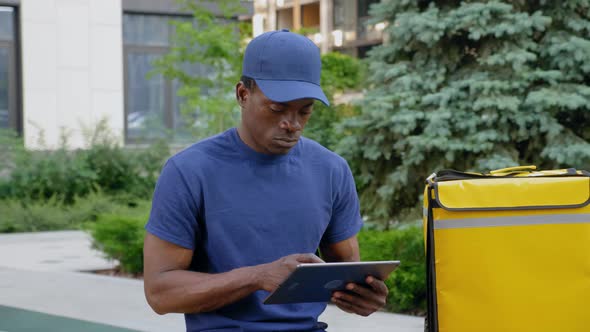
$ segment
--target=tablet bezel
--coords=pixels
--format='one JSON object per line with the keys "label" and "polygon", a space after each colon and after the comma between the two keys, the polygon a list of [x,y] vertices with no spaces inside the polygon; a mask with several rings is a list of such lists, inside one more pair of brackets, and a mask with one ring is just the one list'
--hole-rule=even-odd
{"label": "tablet bezel", "polygon": [[344,290],[346,284],[352,282],[363,285],[367,276],[371,275],[379,279],[383,280],[400,265],[400,261],[390,261],[341,262],[329,263],[311,263],[299,264],[295,270],[289,275],[281,285],[264,300],[263,304],[280,304],[295,303],[318,302],[329,302],[333,292],[339,290]]}

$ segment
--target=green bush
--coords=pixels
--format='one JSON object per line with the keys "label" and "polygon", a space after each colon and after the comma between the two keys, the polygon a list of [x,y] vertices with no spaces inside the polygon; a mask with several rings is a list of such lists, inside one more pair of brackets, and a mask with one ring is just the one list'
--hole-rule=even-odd
{"label": "green bush", "polygon": [[365,71],[362,63],[356,58],[340,53],[333,52],[322,55],[321,60],[322,64],[321,81],[322,87],[326,93],[331,94],[348,89],[354,89],[358,88],[364,79]]}
{"label": "green bush", "polygon": [[134,197],[141,198],[149,198],[154,188],[157,177],[165,159],[169,156],[168,146],[161,141],[146,148],[133,150],[115,145],[105,144],[93,145],[89,149],[79,152],[79,158],[85,160],[87,166],[95,175],[96,181],[96,185],[109,194],[123,194]]}
{"label": "green bush", "polygon": [[322,56],[322,75],[321,79],[322,87],[332,106],[328,107],[319,102],[316,102],[312,116],[305,129],[304,135],[318,142],[329,149],[333,150],[340,141],[345,133],[339,130],[338,127],[342,120],[357,115],[359,108],[351,105],[334,105],[334,94],[353,89],[358,89],[363,80],[364,74],[363,66],[359,60],[350,56],[338,53],[329,53]]}
{"label": "green bush", "polygon": [[21,154],[24,150],[24,144],[22,139],[15,131],[8,129],[0,128],[0,180],[8,175],[7,170],[14,168],[14,161],[17,155]]}
{"label": "green bush", "polygon": [[10,150],[15,152],[8,156],[13,159],[9,162],[4,161],[0,173],[0,199],[19,199],[27,201],[44,200],[54,197],[66,204],[73,204],[76,197],[83,197],[97,190],[101,190],[108,194],[117,195],[125,195],[136,198],[150,198],[160,169],[164,161],[169,155],[168,147],[164,144],[156,144],[144,149],[130,150],[111,143],[99,142],[92,145],[87,149],[70,151],[64,146],[54,151],[44,151]]}
{"label": "green bush", "polygon": [[79,229],[83,224],[96,221],[99,215],[123,209],[130,205],[133,205],[133,202],[105,195],[100,192],[94,192],[84,197],[75,197],[72,203],[67,205],[55,197],[52,197],[46,200],[24,200],[10,199],[0,200],[0,233],[27,232],[59,230],[68,230]]}
{"label": "green bush", "polygon": [[130,205],[131,203],[119,200],[117,196],[108,195],[100,191],[93,192],[84,197],[75,197],[73,204],[66,206],[68,213],[68,218],[76,225],[83,225],[87,223],[91,223],[96,221],[100,215],[113,212]]}
{"label": "green bush", "polygon": [[72,203],[75,196],[84,196],[90,193],[97,186],[96,174],[92,171],[84,158],[79,158],[75,152],[60,149],[55,151],[42,152],[36,151],[25,151],[17,156],[14,162],[14,168],[10,173],[8,179],[4,181],[2,192],[8,197],[1,197],[33,200],[45,200],[54,197],[67,203]]}
{"label": "green bush", "polygon": [[385,231],[371,230],[362,230],[359,234],[359,242],[362,261],[385,260],[400,260],[402,265],[385,281],[389,289],[388,301],[386,309],[390,311],[420,315],[424,314],[426,307],[426,278],[423,233],[421,227],[413,225],[405,226]]}
{"label": "green bush", "polygon": [[323,146],[333,151],[343,137],[344,133],[339,130],[339,126],[343,119],[351,117],[358,113],[358,108],[350,105],[338,105],[328,107],[318,102],[316,102],[311,118],[305,128],[303,135],[308,138],[312,139],[319,143]]}
{"label": "green bush", "polygon": [[93,246],[97,249],[102,251],[109,258],[114,259],[119,261],[121,270],[128,273],[137,274],[142,272],[143,268],[143,252],[144,226],[148,218],[149,210],[149,202],[145,201],[139,204],[135,207],[129,207],[121,208],[111,213],[100,215],[95,223],[88,226],[88,229],[93,239]]}
{"label": "green bush", "polygon": [[15,200],[0,200],[0,233],[26,232],[71,229],[75,228],[66,210],[61,203],[55,198],[51,198],[45,201],[26,203]]}

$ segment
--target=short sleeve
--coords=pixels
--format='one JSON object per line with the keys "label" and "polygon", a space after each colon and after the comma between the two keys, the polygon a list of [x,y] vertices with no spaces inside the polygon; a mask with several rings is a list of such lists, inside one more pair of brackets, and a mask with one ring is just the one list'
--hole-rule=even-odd
{"label": "short sleeve", "polygon": [[363,224],[362,217],[361,219],[359,201],[353,176],[348,164],[342,158],[342,163],[334,182],[333,189],[335,191],[333,195],[332,215],[328,226],[323,236],[322,241],[323,244],[331,244],[345,240],[357,234],[360,230]]}
{"label": "short sleeve", "polygon": [[148,232],[163,240],[191,250],[195,250],[195,239],[199,230],[197,219],[199,208],[196,202],[201,201],[194,193],[200,193],[200,188],[190,188],[172,158],[170,159],[163,168],[157,182],[153,196],[151,212],[146,228]]}

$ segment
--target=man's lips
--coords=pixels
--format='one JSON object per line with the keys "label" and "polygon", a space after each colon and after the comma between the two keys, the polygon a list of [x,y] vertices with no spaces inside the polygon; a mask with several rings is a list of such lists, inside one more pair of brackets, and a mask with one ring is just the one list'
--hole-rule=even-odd
{"label": "man's lips", "polygon": [[287,142],[297,142],[298,140],[298,138],[289,138],[277,137],[273,139]]}
{"label": "man's lips", "polygon": [[278,137],[273,140],[279,145],[283,147],[291,147],[295,145],[298,141],[298,139],[296,138],[288,138]]}

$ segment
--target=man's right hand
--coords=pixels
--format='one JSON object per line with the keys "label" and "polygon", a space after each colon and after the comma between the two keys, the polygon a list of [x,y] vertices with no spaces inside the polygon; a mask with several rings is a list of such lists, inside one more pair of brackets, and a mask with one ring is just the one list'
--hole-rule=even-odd
{"label": "man's right hand", "polygon": [[147,231],[144,243],[144,284],[147,301],[157,314],[176,313],[196,313],[211,312],[240,300],[261,289],[272,291],[301,263],[319,263],[324,262],[313,254],[297,254],[284,257],[276,261],[265,264],[244,267],[221,273],[210,274],[199,272],[189,271],[190,266],[193,255],[193,251],[161,239]]}
{"label": "man's right hand", "polygon": [[306,263],[324,263],[324,261],[317,256],[311,253],[309,254],[295,254],[283,257],[271,263],[263,264],[258,266],[258,275],[260,288],[267,291],[272,292],[280,285],[299,264]]}

